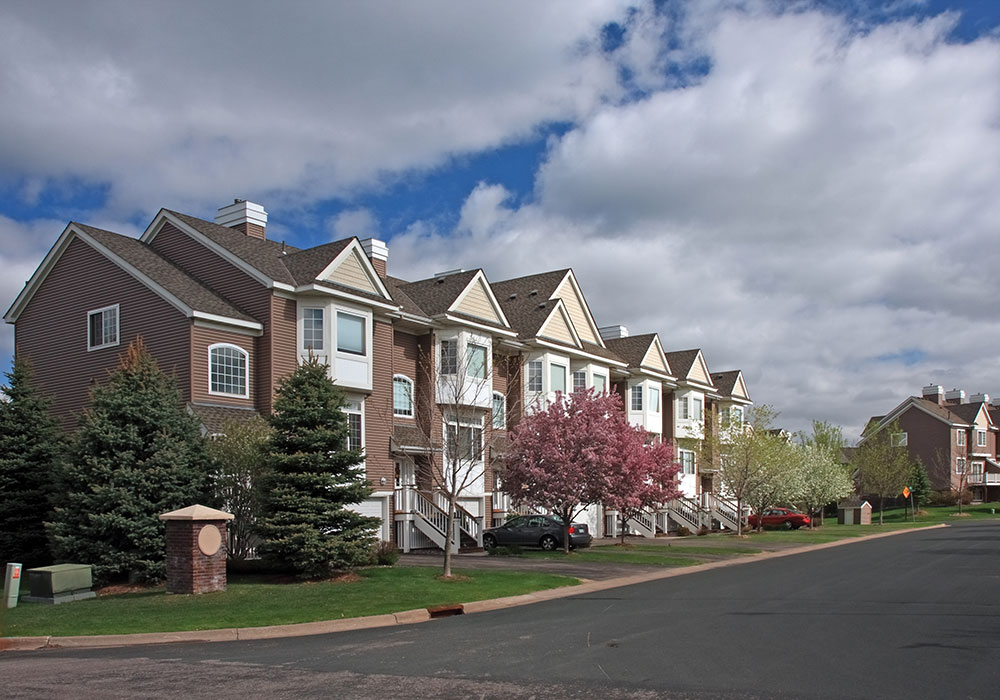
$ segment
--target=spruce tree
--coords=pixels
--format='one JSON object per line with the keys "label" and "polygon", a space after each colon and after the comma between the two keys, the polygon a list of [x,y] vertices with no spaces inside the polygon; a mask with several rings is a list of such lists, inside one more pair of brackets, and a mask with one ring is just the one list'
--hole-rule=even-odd
{"label": "spruce tree", "polygon": [[913,504],[917,510],[930,502],[932,491],[932,485],[926,469],[921,461],[918,459],[913,462],[911,471],[909,487],[912,493]]}
{"label": "spruce tree", "polygon": [[304,578],[326,577],[337,571],[368,562],[374,541],[372,534],[379,520],[360,515],[347,507],[362,502],[370,493],[361,466],[363,452],[348,449],[349,418],[342,411],[344,396],[328,377],[328,366],[311,358],[281,382],[276,394],[268,459],[269,470],[264,480],[262,514],[257,530],[263,541],[258,551],[273,564]]}
{"label": "spruce tree", "polygon": [[174,380],[162,372],[139,338],[123,355],[119,366],[105,385],[94,388],[61,476],[63,496],[50,527],[56,555],[59,560],[93,564],[96,580],[106,582],[127,578],[131,582],[154,582],[165,576],[165,528],[158,515],[207,500],[211,465],[195,418],[187,413]]}
{"label": "spruce tree", "polygon": [[10,384],[2,388],[7,399],[0,401],[0,534],[0,567],[6,562],[17,562],[29,567],[47,565],[51,559],[44,523],[50,516],[49,495],[52,491],[52,482],[64,445],[63,434],[57,422],[48,411],[49,403],[33,389],[31,368],[26,360],[17,356],[10,371],[6,375]]}

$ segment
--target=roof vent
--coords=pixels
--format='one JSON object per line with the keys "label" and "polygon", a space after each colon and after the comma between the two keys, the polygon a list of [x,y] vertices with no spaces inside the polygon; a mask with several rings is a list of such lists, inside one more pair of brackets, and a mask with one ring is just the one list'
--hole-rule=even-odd
{"label": "roof vent", "polygon": [[538,290],[536,289],[532,289],[528,294],[528,296],[537,296],[538,292]]}
{"label": "roof vent", "polygon": [[546,302],[543,302],[538,305],[538,308],[542,309],[546,308]]}
{"label": "roof vent", "polygon": [[516,293],[512,293],[509,297],[509,300],[514,300],[517,298],[517,294]]}
{"label": "roof vent", "polygon": [[452,275],[460,273],[465,272],[465,270],[461,268],[435,273],[434,276],[436,278],[443,278]]}

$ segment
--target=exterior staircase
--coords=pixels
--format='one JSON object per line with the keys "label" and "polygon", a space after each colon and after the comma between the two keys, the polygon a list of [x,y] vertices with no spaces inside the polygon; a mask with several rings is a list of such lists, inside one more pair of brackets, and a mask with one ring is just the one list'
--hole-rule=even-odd
{"label": "exterior staircase", "polygon": [[745,530],[749,513],[749,507],[743,507],[742,514],[737,506],[736,502],[729,500],[715,494],[707,493],[703,495],[703,507],[713,519],[719,522],[722,527],[735,531],[739,530],[740,522]]}
{"label": "exterior staircase", "polygon": [[685,527],[696,533],[704,525],[710,525],[707,511],[705,512],[698,500],[682,496],[667,502],[665,510],[668,518],[680,526]]}
{"label": "exterior staircase", "polygon": [[[400,488],[395,490],[396,512],[395,520],[405,527],[411,523],[415,529],[442,551],[449,545],[454,553],[464,547],[471,548],[482,548],[483,518],[475,516],[456,504],[456,516],[453,521],[453,531],[449,537],[447,533],[447,498],[440,494],[428,494],[413,488]],[[403,551],[409,551],[410,547],[408,534],[404,528],[401,542]]]}
{"label": "exterior staircase", "polygon": [[641,536],[652,538],[656,536],[656,517],[654,513],[647,511],[643,511],[624,521],[627,530],[630,529],[638,532]]}

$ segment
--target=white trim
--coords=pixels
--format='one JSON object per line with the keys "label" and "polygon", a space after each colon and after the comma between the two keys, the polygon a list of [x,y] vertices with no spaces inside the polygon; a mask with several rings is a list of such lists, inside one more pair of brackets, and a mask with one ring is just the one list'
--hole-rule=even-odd
{"label": "white trim", "polygon": [[382,302],[358,296],[353,294],[314,283],[308,283],[294,288],[293,290],[298,294],[310,292],[324,294],[336,297],[356,303],[379,308],[391,312],[398,312],[400,307],[395,304]]}
{"label": "white trim", "polygon": [[558,298],[553,309],[539,327],[537,335],[542,333],[547,325],[551,322],[554,314],[559,310],[562,317],[570,331],[574,344],[577,349],[582,349],[582,342],[574,326],[571,318],[568,312],[565,308],[564,303],[561,298]]}
{"label": "white trim", "polygon": [[593,360],[605,366],[614,366],[625,369],[628,363],[596,355],[569,346],[553,343],[541,338],[534,338],[535,344],[572,356],[582,358]]}
{"label": "white trim", "polygon": [[577,297],[583,308],[592,332],[598,340],[598,345],[603,348],[607,347],[594,318],[587,302],[575,277],[575,274],[571,268],[557,286],[551,298],[556,298],[556,294],[568,278]]}
{"label": "white trim", "polygon": [[255,330],[237,327],[204,319],[194,318],[192,322],[193,327],[206,328],[217,330],[221,330],[230,333],[246,336],[251,338],[262,336],[262,330]]}
{"label": "white trim", "polygon": [[953,428],[972,428],[971,424],[951,422],[929,410],[915,401],[916,399],[925,400],[918,397],[910,397],[905,400],[882,419],[867,435],[863,435],[858,443],[860,445],[889,425],[911,407],[921,411]]}
{"label": "white trim", "polygon": [[[110,347],[116,347],[120,345],[121,339],[120,324],[121,322],[120,303],[110,305],[96,309],[87,312],[87,326],[86,330],[87,340],[87,352],[103,349]],[[115,338],[114,342],[109,342],[96,345],[91,345],[90,331],[91,321],[91,317],[96,314],[102,314],[102,341],[103,339],[103,317],[104,313],[113,309],[115,312]]]}
{"label": "white trim", "polygon": [[[250,392],[250,363],[249,352],[245,349],[233,343],[222,342],[212,344],[207,347],[208,357],[207,377],[208,387],[208,394],[215,396],[225,396],[237,398],[249,398]],[[244,356],[244,383],[245,393],[239,394],[229,392],[215,391],[212,388],[212,377],[213,373],[212,364],[212,351],[218,348],[227,348],[236,350]]]}
{"label": "white trim", "polygon": [[484,272],[480,268],[474,276],[455,300],[449,307],[447,311],[458,313],[466,313],[457,308],[470,292],[477,281],[481,281],[493,309],[506,328],[510,328],[510,325],[502,310],[501,306],[494,294]]}
{"label": "white trim", "polygon": [[[493,391],[492,396],[494,405],[491,405],[491,425],[493,430],[505,430],[507,427],[507,418],[506,414],[507,408],[506,396],[501,392]],[[496,410],[495,403],[498,397],[501,400],[503,408],[502,409],[502,418],[503,425],[499,426],[496,425]]]}
{"label": "white trim", "polygon": [[349,255],[355,254],[360,258],[360,262],[370,282],[379,292],[384,299],[391,300],[391,295],[379,277],[359,240],[355,236],[347,245],[314,279],[321,280],[337,284],[342,284],[329,279],[329,275],[339,267]]}
{"label": "white trim", "polygon": [[517,337],[517,332],[477,323],[463,318],[454,316],[448,313],[434,317],[439,318],[443,317],[452,323],[459,324],[478,329],[489,333],[512,337]]}
{"label": "white trim", "polygon": [[[395,373],[392,378],[393,382],[392,404],[393,408],[393,417],[411,420],[415,420],[415,403],[414,399],[415,389],[414,381],[409,377],[403,374]],[[405,380],[409,385],[409,395],[410,411],[409,415],[396,412],[395,397],[395,383],[397,379]]]}
{"label": "white trim", "polygon": [[242,320],[194,310],[192,310],[190,316],[195,319],[205,320],[205,321],[244,328],[257,331],[263,331],[263,326],[260,322]]}

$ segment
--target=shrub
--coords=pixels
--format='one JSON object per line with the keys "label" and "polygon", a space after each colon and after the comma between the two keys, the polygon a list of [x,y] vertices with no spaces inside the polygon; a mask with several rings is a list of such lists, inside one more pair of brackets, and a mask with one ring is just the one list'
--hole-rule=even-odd
{"label": "shrub", "polygon": [[710,530],[707,526],[703,525],[699,528],[699,529],[697,533],[698,536],[704,536],[709,534]]}
{"label": "shrub", "polygon": [[487,552],[490,556],[521,556],[522,550],[520,546],[516,545],[509,545],[507,546],[500,546],[489,549]]}
{"label": "shrub", "polygon": [[679,526],[676,531],[677,536],[685,536],[683,537],[689,536],[692,534],[689,528],[683,526]]}
{"label": "shrub", "polygon": [[381,540],[372,547],[372,560],[375,565],[382,566],[394,566],[398,561],[401,555],[400,551],[392,542]]}

